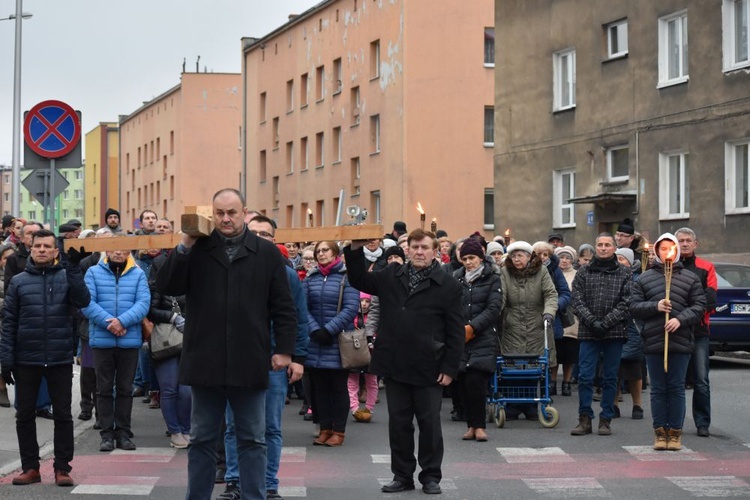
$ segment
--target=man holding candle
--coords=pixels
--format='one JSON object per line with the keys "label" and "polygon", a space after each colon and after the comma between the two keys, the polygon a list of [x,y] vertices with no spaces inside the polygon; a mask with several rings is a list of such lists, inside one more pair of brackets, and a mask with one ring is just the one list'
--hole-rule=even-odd
{"label": "man holding candle", "polygon": [[644,340],[644,350],[651,381],[651,408],[655,435],[654,450],[681,450],[681,438],[685,412],[685,377],[693,346],[693,329],[700,321],[704,313],[706,300],[699,278],[692,272],[686,269],[680,260],[680,251],[677,238],[669,233],[664,233],[655,244],[656,259],[654,267],[644,273],[634,285],[630,309],[633,316],[644,321],[642,336]]}

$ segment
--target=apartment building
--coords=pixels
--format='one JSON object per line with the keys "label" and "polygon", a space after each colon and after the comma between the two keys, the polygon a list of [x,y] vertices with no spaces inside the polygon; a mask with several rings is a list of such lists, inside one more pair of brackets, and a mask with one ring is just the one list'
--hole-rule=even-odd
{"label": "apartment building", "polygon": [[495,1],[496,44],[503,49],[496,66],[495,189],[502,204],[496,208],[495,223],[529,239],[545,238],[551,229],[563,233],[568,243],[592,242],[599,231],[614,230],[623,217],[633,218],[637,229],[653,242],[661,233],[689,225],[699,235],[701,252],[747,252],[750,236],[744,228],[750,225],[748,146],[750,142],[750,72],[748,0],[703,1],[699,0],[612,0],[605,2],[575,0],[507,2]]}
{"label": "apartment building", "polygon": [[155,211],[159,217],[165,217],[178,224],[185,205],[210,205],[214,192],[227,187],[240,189],[241,157],[241,141],[240,132],[242,112],[241,75],[225,73],[182,73],[179,84],[144,104],[135,111],[119,119],[119,164],[120,168],[119,195],[122,228],[129,229],[136,227],[141,212],[146,209]]}
{"label": "apartment building", "polygon": [[395,219],[406,221],[409,230],[419,226],[418,202],[424,208],[428,230],[432,219],[453,237],[465,236],[476,230],[493,235],[493,97],[495,53],[493,1],[452,2],[447,0],[419,1],[328,0],[319,3],[262,38],[243,38],[243,74],[246,99],[244,114],[246,125],[244,168],[249,206],[276,220],[281,227],[323,226],[351,220],[340,208],[354,205],[369,211],[367,222],[384,224],[389,231]]}
{"label": "apartment building", "polygon": [[86,160],[84,166],[84,223],[86,228],[98,228],[104,226],[106,222],[103,217],[109,207],[120,208],[119,191],[119,140],[118,123],[101,122],[85,135],[85,156]]}

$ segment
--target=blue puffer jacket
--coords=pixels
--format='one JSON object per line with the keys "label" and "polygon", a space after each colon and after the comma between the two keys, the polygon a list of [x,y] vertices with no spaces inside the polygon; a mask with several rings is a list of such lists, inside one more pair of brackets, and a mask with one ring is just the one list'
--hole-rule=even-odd
{"label": "blue puffer jacket", "polygon": [[354,329],[353,321],[359,309],[359,291],[354,288],[346,281],[344,287],[341,311],[337,314],[339,292],[342,280],[346,278],[345,265],[341,262],[335,265],[328,276],[323,276],[317,268],[313,269],[303,282],[309,316],[309,333],[319,329],[325,329],[333,338],[332,345],[322,346],[311,338],[309,343],[307,359],[305,365],[309,367],[331,369],[342,369],[337,339],[338,332]]}
{"label": "blue puffer jacket", "polygon": [[59,263],[43,268],[37,268],[29,258],[25,271],[12,277],[4,302],[4,314],[0,344],[0,364],[4,367],[23,365],[57,365],[72,364],[74,353],[74,335],[73,308],[85,307],[89,302],[89,293],[83,281],[82,271],[78,265],[72,265],[66,270]]}
{"label": "blue puffer jacket", "polygon": [[[132,256],[128,256],[125,268],[118,280],[109,266],[108,259],[104,259],[86,272],[85,281],[91,294],[91,303],[82,311],[89,320],[90,347],[95,348],[140,348],[142,344],[141,322],[149,312],[150,302],[150,293],[146,275],[136,264]],[[118,337],[106,329],[110,318],[117,318],[127,331],[125,335]]]}

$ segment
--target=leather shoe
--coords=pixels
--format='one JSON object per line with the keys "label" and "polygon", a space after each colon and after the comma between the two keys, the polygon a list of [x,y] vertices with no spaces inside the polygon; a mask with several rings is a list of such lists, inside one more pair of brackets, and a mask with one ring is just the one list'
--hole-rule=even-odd
{"label": "leather shoe", "polygon": [[17,485],[26,485],[41,482],[41,477],[38,469],[29,469],[21,474],[13,478],[12,484]]}
{"label": "leather shoe", "polygon": [[423,484],[422,489],[425,494],[441,494],[442,492],[441,488],[438,483],[433,481],[429,481],[429,482]]}
{"label": "leather shoe", "polygon": [[57,486],[65,487],[69,487],[74,486],[74,482],[69,473],[69,472],[61,470],[54,470],[55,478],[55,482]]}
{"label": "leather shoe", "polygon": [[102,452],[110,452],[114,450],[115,446],[114,441],[112,438],[106,437],[102,439],[100,445],[99,451]]}
{"label": "leather shoe", "polygon": [[79,414],[78,419],[85,421],[86,421],[90,420],[92,417],[92,413],[90,412],[85,412],[83,411]]}
{"label": "leather shoe", "polygon": [[120,436],[116,441],[116,447],[128,451],[136,450],[136,446],[128,436]]}
{"label": "leather shoe", "polygon": [[218,467],[217,466],[215,473],[214,483],[218,484],[220,483],[224,483],[225,481],[225,476],[226,470],[222,468]]}
{"label": "leather shoe", "polygon": [[701,426],[697,428],[697,435],[701,437],[710,437],[710,433],[708,428],[703,426]]}
{"label": "leather shoe", "polygon": [[475,435],[476,441],[481,442],[486,442],[488,439],[485,429],[481,428],[477,428],[475,431]]}
{"label": "leather shoe", "polygon": [[48,409],[49,408],[43,408],[45,409],[40,409],[36,411],[36,415],[39,417],[47,419],[53,420],[54,418],[53,412]]}
{"label": "leather shoe", "polygon": [[415,486],[413,482],[406,482],[398,480],[393,480],[393,481],[381,487],[381,491],[385,493],[394,493],[406,491],[415,489]]}

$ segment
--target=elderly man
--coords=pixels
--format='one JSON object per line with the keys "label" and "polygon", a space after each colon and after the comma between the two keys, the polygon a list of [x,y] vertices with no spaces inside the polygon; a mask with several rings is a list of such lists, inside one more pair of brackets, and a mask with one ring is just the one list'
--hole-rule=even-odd
{"label": "elderly man", "polygon": [[[246,212],[244,196],[236,189],[226,188],[217,192],[213,199],[213,220],[216,227],[208,238],[186,237],[169,256],[157,275],[157,288],[167,295],[186,295],[186,307],[191,319],[186,324],[180,368],[180,383],[191,386],[193,403],[191,443],[188,453],[188,499],[210,499],[213,488],[217,455],[215,448],[227,402],[234,412],[242,498],[266,499],[265,476],[266,471],[265,414],[266,389],[269,385],[268,369],[286,370],[292,362],[297,332],[297,318],[283,257],[274,244],[249,231],[244,222]],[[270,329],[273,320],[273,349]]]}
{"label": "elderly man", "polygon": [[381,271],[367,272],[364,248],[366,241],[356,241],[344,250],[349,280],[355,288],[380,298],[380,314],[377,344],[370,367],[370,371],[385,378],[389,417],[389,435],[393,481],[380,489],[387,494],[414,489],[413,475],[417,462],[414,456],[414,417],[420,429],[418,459],[421,469],[419,476],[423,491],[428,494],[439,494],[442,475],[443,442],[440,418],[443,387],[449,385],[458,372],[465,336],[461,285],[441,269],[436,259],[437,241],[433,233],[417,229],[408,235],[409,263],[404,265],[389,265]]}

